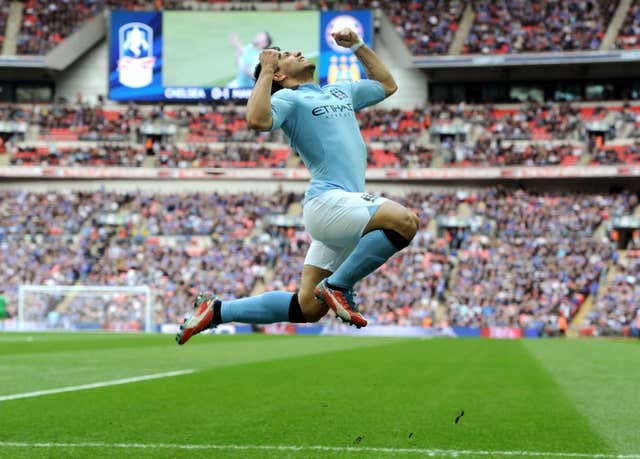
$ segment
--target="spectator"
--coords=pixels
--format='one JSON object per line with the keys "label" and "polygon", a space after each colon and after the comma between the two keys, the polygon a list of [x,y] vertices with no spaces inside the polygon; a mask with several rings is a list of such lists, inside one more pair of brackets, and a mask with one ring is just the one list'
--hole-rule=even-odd
{"label": "spectator", "polygon": [[550,52],[584,50],[597,50],[618,4],[607,0],[561,0],[557,1],[545,0],[530,2],[519,0],[502,0],[494,1],[480,0],[472,3],[476,14],[475,20],[465,42],[463,52],[467,54],[501,54],[531,52]]}

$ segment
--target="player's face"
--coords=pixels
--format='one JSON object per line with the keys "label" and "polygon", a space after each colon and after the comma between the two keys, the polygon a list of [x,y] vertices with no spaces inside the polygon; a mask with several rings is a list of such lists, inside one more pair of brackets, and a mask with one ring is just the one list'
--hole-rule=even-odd
{"label": "player's face", "polygon": [[253,40],[253,45],[258,49],[266,49],[269,44],[269,40],[267,34],[263,32],[261,32],[256,35]]}
{"label": "player's face", "polygon": [[304,57],[300,51],[285,51],[280,53],[280,57],[278,65],[279,72],[287,76],[296,77],[306,72],[315,70],[315,64]]}

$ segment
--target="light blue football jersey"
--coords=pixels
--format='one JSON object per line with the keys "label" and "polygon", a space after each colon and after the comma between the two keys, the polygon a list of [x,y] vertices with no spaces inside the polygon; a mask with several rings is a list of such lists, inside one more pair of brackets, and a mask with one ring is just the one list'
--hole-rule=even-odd
{"label": "light blue football jersey", "polygon": [[365,191],[366,149],[355,114],[360,109],[377,103],[384,99],[385,93],[381,84],[373,80],[361,80],[356,82],[341,82],[321,87],[314,83],[303,84],[294,89],[289,88],[280,90],[271,97],[272,117],[272,131],[281,127],[295,152],[300,156],[311,175],[310,187],[305,194],[305,202],[329,190],[340,189],[351,192],[361,192]]}

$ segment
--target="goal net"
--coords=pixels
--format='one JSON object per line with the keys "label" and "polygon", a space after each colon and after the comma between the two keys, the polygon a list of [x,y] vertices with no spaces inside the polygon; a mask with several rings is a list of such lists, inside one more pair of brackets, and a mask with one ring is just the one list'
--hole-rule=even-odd
{"label": "goal net", "polygon": [[37,330],[114,331],[142,331],[155,332],[152,305],[152,291],[148,286],[125,287],[74,285],[68,286],[20,285],[18,291],[18,330],[33,331]]}

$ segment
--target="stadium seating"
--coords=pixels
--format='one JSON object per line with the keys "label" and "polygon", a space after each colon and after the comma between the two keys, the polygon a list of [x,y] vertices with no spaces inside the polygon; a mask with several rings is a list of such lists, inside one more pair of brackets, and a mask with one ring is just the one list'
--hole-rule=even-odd
{"label": "stadium seating", "polygon": [[518,192],[513,195],[502,195],[489,193],[474,203],[474,212],[495,223],[495,240],[472,237],[463,243],[459,256],[458,272],[447,299],[450,321],[459,325],[482,324],[543,328],[559,314],[570,318],[577,312],[588,295],[593,294],[601,275],[613,253],[611,243],[591,240],[594,230],[612,214],[627,214],[637,203],[637,197],[630,199],[628,195],[609,196],[597,195],[540,195]]}
{"label": "stadium seating", "polygon": [[620,49],[632,49],[640,47],[640,2],[636,1],[633,1],[622,26],[619,31],[618,37],[616,39],[615,46]]}
{"label": "stadium seating", "polygon": [[588,50],[597,50],[618,2],[603,0],[593,1],[571,0],[528,2],[523,0],[511,1],[501,0],[499,1],[480,1],[472,2],[476,15],[475,20],[465,42],[463,53],[500,54],[530,52]]}
{"label": "stadium seating", "polygon": [[[563,103],[529,103],[509,106],[475,105],[448,106],[433,104],[426,108],[403,110],[378,108],[365,110],[357,114],[363,136],[369,148],[368,167],[432,167],[434,163],[452,167],[485,166],[525,166],[623,164],[640,163],[637,140],[640,136],[640,106],[617,103],[579,105]],[[242,109],[232,106],[209,108],[198,106],[149,108],[132,105],[123,108],[66,104],[32,106],[0,105],[0,120],[28,122],[31,141],[10,142],[11,165],[97,165],[195,168],[200,167],[287,167],[292,152],[281,132],[255,132],[247,127]],[[166,140],[147,140],[138,134],[144,125],[174,127],[176,134]],[[475,133],[473,140],[444,137],[439,141],[436,134],[450,125],[462,126]],[[587,129],[591,122],[604,122],[608,130],[608,141],[596,143],[589,139]],[[152,155],[152,160],[145,162],[142,152]]]}
{"label": "stadium seating", "polygon": [[[423,1],[413,0],[406,2],[395,0],[372,1],[368,0],[350,0],[341,3],[348,9],[359,8],[382,8],[413,55],[447,55],[467,4],[472,6],[475,16],[471,29],[464,42],[463,53],[500,54],[530,52],[593,50],[598,48],[619,2],[603,0],[591,1],[573,0],[529,2],[523,1],[496,1],[435,0]],[[41,55],[46,53],[105,8],[139,10],[158,8],[169,10],[200,9],[233,10],[255,10],[255,3],[262,3],[261,8],[271,6],[275,9],[282,8],[283,2],[289,8],[302,9],[309,6],[299,1],[273,2],[267,0],[247,2],[188,0],[172,0],[149,2],[138,0],[98,0],[76,3],[29,0],[24,3],[23,18],[17,42],[18,54]],[[631,7],[615,42],[616,47],[625,49],[637,47],[639,7],[636,1]],[[3,31],[8,8],[6,4],[0,8],[0,39]],[[318,1],[310,3],[312,8],[327,9],[336,2]]]}
{"label": "stadium seating", "polygon": [[29,0],[24,2],[22,22],[17,41],[17,54],[36,55],[41,55],[46,53],[75,31],[87,20],[91,18],[104,8],[106,2],[102,1],[74,2],[51,2],[40,0]]}
{"label": "stadium seating", "polygon": [[611,281],[597,299],[594,307],[585,320],[585,327],[597,327],[601,334],[607,334],[620,335],[624,326],[628,329],[636,324],[640,316],[640,280],[638,276],[640,269],[640,240],[633,240],[629,246],[629,250],[617,259]]}
{"label": "stadium seating", "polygon": [[640,164],[640,145],[636,143],[629,145],[614,145],[604,146],[595,150],[592,155],[592,161],[589,163],[593,165],[598,164]]}
{"label": "stadium seating", "polygon": [[4,39],[9,6],[8,2],[3,2],[0,5],[0,50],[4,42]]}
{"label": "stadium seating", "polygon": [[366,141],[391,140],[404,135],[418,135],[430,126],[430,117],[428,112],[423,109],[409,110],[404,111],[396,109],[392,109],[376,108],[376,109],[363,111],[358,114],[358,119],[363,137]]}
{"label": "stadium seating", "polygon": [[106,166],[141,167],[145,158],[144,153],[141,149],[119,144],[103,144],[96,147],[56,147],[53,143],[51,146],[33,147],[20,147],[12,153],[10,160],[12,165],[25,165],[76,166],[91,166],[95,167]]}
{"label": "stadium seating", "polygon": [[582,150],[568,145],[558,146],[543,144],[531,144],[522,146],[511,144],[507,146],[498,145],[492,137],[483,137],[476,142],[475,146],[469,146],[462,144],[454,144],[449,149],[453,152],[445,157],[445,164],[450,164],[455,167],[484,166],[513,166],[517,165],[532,166],[542,166],[557,165],[568,166],[573,165],[579,160]]}
{"label": "stadium seating", "polygon": [[184,148],[175,148],[172,144],[160,149],[156,163],[156,167],[177,167],[181,168],[190,167],[286,167],[289,152],[288,148],[273,149],[245,144],[225,144],[223,148],[216,150],[210,148],[206,145],[200,147],[196,146],[188,146]]}
{"label": "stadium seating", "polygon": [[413,55],[442,55],[447,54],[454,37],[466,3],[461,0],[429,0],[425,1],[413,0],[408,2],[398,1],[387,1],[383,2],[386,11],[396,30],[408,46]]}
{"label": "stadium seating", "polygon": [[[67,193],[0,192],[0,255],[10,268],[0,273],[0,283],[14,303],[17,285],[21,283],[81,283],[99,285],[150,285],[161,293],[156,313],[157,323],[176,322],[187,309],[191,298],[198,289],[209,288],[226,298],[249,295],[259,280],[268,289],[295,289],[298,284],[304,256],[311,239],[301,228],[272,225],[267,215],[286,213],[291,203],[301,201],[302,195],[289,193],[251,194],[231,194]],[[415,211],[421,216],[421,229],[408,250],[399,254],[369,278],[358,285],[358,300],[372,323],[425,325],[482,326],[512,326],[542,330],[556,324],[558,316],[573,317],[589,295],[598,296],[599,280],[617,254],[610,241],[591,239],[600,224],[615,215],[630,214],[638,204],[638,196],[624,193],[614,195],[533,193],[491,189],[469,193],[415,193],[392,197]],[[600,324],[612,302],[628,297],[628,288],[638,288],[631,279],[638,268],[637,246],[632,245],[627,257],[618,261],[617,279],[599,299],[589,321]],[[484,222],[477,230],[452,228],[436,233],[434,223],[438,216],[455,216],[461,203]],[[96,214],[106,212],[129,216],[125,225],[112,226],[97,224]],[[624,321],[634,314],[636,303],[630,302]]]}

